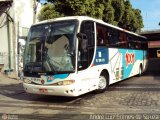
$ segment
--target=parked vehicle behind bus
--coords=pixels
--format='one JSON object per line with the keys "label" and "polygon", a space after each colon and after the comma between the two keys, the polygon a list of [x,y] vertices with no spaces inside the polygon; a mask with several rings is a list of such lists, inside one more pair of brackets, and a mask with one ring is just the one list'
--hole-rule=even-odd
{"label": "parked vehicle behind bus", "polygon": [[89,92],[95,90],[99,92],[104,92],[109,85],[128,78],[137,75],[141,75],[144,71],[146,67],[147,59],[147,47],[146,38],[139,35],[114,26],[99,20],[84,16],[75,16],[71,17],[66,17],[58,18],[51,20],[44,21],[34,25],[31,27],[29,33],[25,48],[24,63],[24,80],[23,85],[26,92],[36,94],[54,95],[63,96],[78,96]]}

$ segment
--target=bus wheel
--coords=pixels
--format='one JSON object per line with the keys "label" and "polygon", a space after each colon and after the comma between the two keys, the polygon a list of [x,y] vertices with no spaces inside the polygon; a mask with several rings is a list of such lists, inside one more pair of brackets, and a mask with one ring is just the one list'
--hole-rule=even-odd
{"label": "bus wheel", "polygon": [[98,93],[103,92],[108,88],[108,83],[109,85],[108,81],[108,77],[109,78],[106,74],[102,73],[99,78],[98,90],[97,91]]}
{"label": "bus wheel", "polygon": [[137,75],[141,76],[142,74],[142,65],[140,65],[139,70],[139,74]]}

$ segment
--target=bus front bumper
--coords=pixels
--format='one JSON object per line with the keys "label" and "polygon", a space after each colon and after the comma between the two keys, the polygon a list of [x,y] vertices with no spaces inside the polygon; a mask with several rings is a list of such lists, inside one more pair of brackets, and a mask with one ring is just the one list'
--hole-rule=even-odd
{"label": "bus front bumper", "polygon": [[76,89],[75,85],[58,86],[51,86],[35,85],[31,84],[23,83],[23,86],[25,90],[27,93],[38,94],[48,95],[63,96],[78,96],[82,94],[78,89]]}

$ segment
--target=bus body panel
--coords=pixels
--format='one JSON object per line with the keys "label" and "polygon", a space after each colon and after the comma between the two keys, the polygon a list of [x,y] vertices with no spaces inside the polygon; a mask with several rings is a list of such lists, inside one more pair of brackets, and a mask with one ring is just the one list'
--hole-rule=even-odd
{"label": "bus body panel", "polygon": [[[29,93],[39,94],[52,95],[71,96],[78,96],[85,93],[98,89],[99,76],[104,69],[108,71],[110,77],[109,82],[109,84],[112,84],[124,79],[131,77],[137,74],[138,74],[140,64],[143,64],[143,51],[137,50],[130,50],[111,48],[106,48],[102,49],[100,46],[100,49],[97,49],[93,67],[91,66],[85,70],[80,71],[77,73],[66,74],[50,76],[41,76],[41,79],[45,80],[47,84],[43,85],[34,85],[23,83],[25,90]],[[51,86],[51,84],[55,83],[58,81],[62,81],[67,80],[69,79],[74,79],[75,81],[76,82],[72,85],[60,86]],[[130,58],[130,62],[129,60],[128,62],[129,57],[127,58],[127,54],[131,55],[133,58]],[[43,90],[43,89],[48,91],[41,91],[41,89]],[[105,64],[105,62],[107,63],[109,64]],[[102,63],[102,64],[99,63],[103,62]],[[146,64],[142,65],[145,66],[145,65]],[[50,79],[54,78],[53,79],[53,80]]]}
{"label": "bus body panel", "polygon": [[[95,71],[95,67],[94,69],[86,71],[87,70],[83,71],[82,71],[76,74],[75,73],[71,73],[70,75],[70,79],[74,79],[75,81],[75,83],[71,85],[65,85],[57,86],[50,84],[43,85],[41,84],[42,85],[29,84],[23,83],[24,89],[25,87],[26,92],[36,94],[52,95],[69,96],[78,96],[80,95],[94,90],[97,89],[98,78],[97,80],[96,77],[97,75],[93,73]],[[61,81],[65,81],[65,79],[59,79],[60,82]],[[56,81],[53,83],[57,83],[56,82],[59,80],[54,80]],[[45,90],[47,91],[43,91],[43,89]],[[92,76],[91,74],[92,72]]]}
{"label": "bus body panel", "polygon": [[[105,69],[109,72],[110,78],[109,83],[111,84],[121,80],[123,80],[127,78],[131,77],[138,74],[139,72],[139,68],[141,63],[144,71],[145,70],[146,62],[147,62],[146,58],[147,56],[146,51],[141,50],[129,49],[125,50],[127,49],[108,48],[104,48],[102,51],[105,49],[107,49],[106,55],[106,56],[102,54],[101,57],[101,58],[96,57],[94,63],[94,65],[99,65],[99,64],[100,61],[102,66],[103,65],[103,61],[107,61],[108,64],[104,66],[106,67],[101,70]],[[100,51],[100,48],[99,50],[98,48],[96,53],[97,55]],[[96,63],[97,61],[98,63]]]}

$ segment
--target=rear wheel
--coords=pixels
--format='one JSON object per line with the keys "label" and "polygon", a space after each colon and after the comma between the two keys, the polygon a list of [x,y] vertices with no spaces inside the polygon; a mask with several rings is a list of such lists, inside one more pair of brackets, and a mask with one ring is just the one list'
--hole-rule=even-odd
{"label": "rear wheel", "polygon": [[141,76],[142,74],[142,65],[140,65],[139,70],[139,74],[137,75]]}

